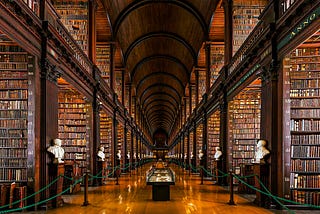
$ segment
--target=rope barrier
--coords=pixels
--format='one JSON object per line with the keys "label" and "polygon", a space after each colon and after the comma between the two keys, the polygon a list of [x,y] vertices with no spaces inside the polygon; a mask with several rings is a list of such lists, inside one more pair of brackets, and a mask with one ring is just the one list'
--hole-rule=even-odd
{"label": "rope barrier", "polygon": [[[0,214],[5,213],[13,212],[17,211],[21,211],[32,207],[40,205],[53,199],[58,197],[67,192],[70,191],[71,187],[72,186],[73,186],[74,186],[82,181],[82,179],[80,179],[75,182],[75,183],[66,189],[64,190],[60,193],[56,195],[39,202],[37,202],[31,205],[25,206],[21,208],[17,208],[1,211],[0,210]],[[20,201],[26,200],[25,198],[21,200]],[[47,189],[48,186],[47,185],[45,189]],[[62,176],[57,177],[59,178]]]}
{"label": "rope barrier", "polygon": [[[268,189],[263,183],[258,176],[254,174],[245,176],[240,176],[233,174],[234,177],[242,183],[252,189],[271,198],[276,202],[284,209],[285,209],[290,213],[294,213],[285,205],[280,201],[284,202],[302,206],[305,207],[315,209],[320,209],[320,206],[309,204],[304,204],[294,201],[293,201],[270,194],[272,193]],[[74,183],[64,190],[56,195],[46,199],[24,207],[5,210],[0,212],[0,213],[6,213],[24,210],[33,207],[37,206],[54,199],[69,191],[72,188],[79,183],[83,182],[83,177],[80,178],[74,182]],[[39,194],[47,189],[55,183],[62,177],[69,180],[73,180],[75,179],[62,175],[60,175],[51,182],[46,186],[42,188],[38,191],[22,199],[13,202],[13,203],[2,206],[0,208],[1,209],[7,208],[11,205],[15,205],[32,197]],[[99,176],[102,172],[97,173],[97,175],[89,175],[93,178],[105,178],[113,174],[117,169],[126,169],[132,165],[132,163],[127,163],[123,168],[119,165],[113,168],[109,167],[105,168],[114,170],[106,176]],[[230,175],[225,173],[218,169],[219,173],[223,175],[220,176],[212,175],[212,173],[207,170],[203,167],[197,168],[190,164],[189,163],[190,169],[197,171],[201,169],[211,176],[216,177],[225,177]],[[242,179],[250,177],[255,177],[258,181],[263,190],[249,184]],[[186,166],[186,164],[181,164],[181,162],[172,159],[172,162],[180,166]],[[142,163],[147,163],[153,160],[147,160],[143,161],[141,160],[134,163],[140,165]]]}

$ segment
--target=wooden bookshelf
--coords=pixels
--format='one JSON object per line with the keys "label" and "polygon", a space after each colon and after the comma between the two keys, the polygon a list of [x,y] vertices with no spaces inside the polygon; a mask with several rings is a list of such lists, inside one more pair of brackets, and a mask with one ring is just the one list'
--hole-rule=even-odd
{"label": "wooden bookshelf", "polygon": [[110,53],[111,47],[110,49],[110,44],[104,43],[98,43],[96,46],[96,64],[97,66],[101,72],[101,77],[106,81],[109,86],[110,84]]}
{"label": "wooden bookshelf", "polygon": [[60,19],[63,24],[74,39],[84,52],[84,53],[88,54],[88,1],[86,0],[57,0],[52,2],[56,10],[60,15],[61,17]]}
{"label": "wooden bookshelf", "polygon": [[205,153],[205,150],[204,152],[202,147],[203,145],[203,125],[202,123],[198,125],[196,129],[196,155],[195,153],[196,157],[196,166],[200,166],[199,151],[200,150],[202,150],[203,153]]}
{"label": "wooden bookshelf", "polygon": [[250,164],[254,162],[254,158],[256,146],[258,139],[260,139],[260,127],[261,105],[261,80],[256,80],[245,88],[237,95],[233,99],[229,104],[229,128],[228,141],[229,154],[232,154],[229,160],[229,168],[235,170],[239,170],[243,164]]}
{"label": "wooden bookshelf", "polygon": [[10,183],[14,182],[20,185],[27,182],[27,171],[28,149],[28,94],[29,90],[28,79],[28,54],[21,48],[1,34],[0,51],[0,183]]}
{"label": "wooden bookshelf", "polygon": [[204,70],[199,70],[198,72],[199,76],[198,89],[198,99],[200,103],[202,99],[202,97],[206,92],[206,71]]}
{"label": "wooden bookshelf", "polygon": [[105,150],[105,160],[107,164],[107,166],[111,166],[112,160],[111,161],[112,153],[112,118],[106,114],[102,109],[100,112],[100,146],[103,146]]}
{"label": "wooden bookshelf", "polygon": [[121,153],[121,158],[120,162],[122,168],[123,166],[125,156],[124,151],[124,129],[122,125],[123,124],[118,123],[117,126],[117,140],[116,155],[120,149]]}
{"label": "wooden bookshelf", "polygon": [[88,166],[87,161],[87,156],[89,148],[88,143],[88,129],[87,114],[89,107],[84,98],[80,93],[72,89],[68,88],[61,88],[61,84],[58,95],[59,110],[58,119],[58,136],[62,141],[62,146],[65,151],[65,158],[64,156],[65,163],[71,163],[77,165],[79,169],[79,175],[83,175],[86,167]]}
{"label": "wooden bookshelf", "polygon": [[115,70],[115,93],[117,94],[118,98],[119,101],[122,102],[122,93],[123,89],[122,87],[123,85],[122,70]]}
{"label": "wooden bookshelf", "polygon": [[290,136],[291,142],[290,159],[290,181],[291,199],[302,204],[307,204],[320,205],[320,50],[319,32],[300,45],[299,47],[291,52],[284,60],[284,74],[290,74],[284,78],[289,78],[290,84]]}
{"label": "wooden bookshelf", "polygon": [[215,148],[220,146],[220,111],[218,110],[212,114],[208,119],[208,151],[207,156],[208,154],[207,162],[208,170],[212,172],[212,171],[214,167],[215,158],[214,157],[216,151]]}
{"label": "wooden bookshelf", "polygon": [[248,36],[252,31],[258,22],[260,20],[258,19],[263,9],[264,9],[268,2],[268,0],[234,0],[233,3],[233,56],[241,46]]}
{"label": "wooden bookshelf", "polygon": [[221,69],[224,65],[224,45],[222,44],[211,44],[210,47],[210,87],[211,87],[218,77]]}

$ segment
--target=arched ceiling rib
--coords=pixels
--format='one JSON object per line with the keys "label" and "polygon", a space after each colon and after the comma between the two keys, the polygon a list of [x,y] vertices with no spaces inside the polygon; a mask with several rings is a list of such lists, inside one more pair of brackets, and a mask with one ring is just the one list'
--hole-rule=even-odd
{"label": "arched ceiling rib", "polygon": [[190,83],[192,69],[197,64],[199,51],[204,41],[209,38],[209,31],[212,16],[220,0],[124,0],[101,0],[108,11],[109,18],[113,34],[113,39],[119,43],[123,54],[123,63],[134,94],[138,99],[147,122],[149,130],[152,130],[152,134],[158,130],[163,129],[168,135],[179,113],[182,100],[185,95],[186,88]]}

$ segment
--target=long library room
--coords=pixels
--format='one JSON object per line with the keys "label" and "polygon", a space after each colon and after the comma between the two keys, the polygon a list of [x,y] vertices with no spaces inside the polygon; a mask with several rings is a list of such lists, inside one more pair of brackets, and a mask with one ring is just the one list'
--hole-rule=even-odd
{"label": "long library room", "polygon": [[70,212],[83,213],[250,213],[254,214],[269,213],[320,213],[320,0],[187,0],[129,1],[113,0],[0,0],[0,213],[48,213],[54,214]]}

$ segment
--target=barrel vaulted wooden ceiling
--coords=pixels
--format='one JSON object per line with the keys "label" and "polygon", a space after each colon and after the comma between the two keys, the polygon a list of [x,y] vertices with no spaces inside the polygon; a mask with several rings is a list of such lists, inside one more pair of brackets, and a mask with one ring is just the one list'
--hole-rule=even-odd
{"label": "barrel vaulted wooden ceiling", "polygon": [[224,42],[224,12],[220,0],[105,0],[100,0],[96,15],[97,23],[97,42],[114,41],[118,44],[115,61],[116,67],[123,67],[126,72],[126,84],[131,84],[133,93],[137,98],[139,104],[148,123],[151,134],[161,129],[170,134],[180,109],[187,85],[194,81],[191,76],[191,72],[195,65],[203,64],[204,57],[200,50],[205,41],[215,41]]}

